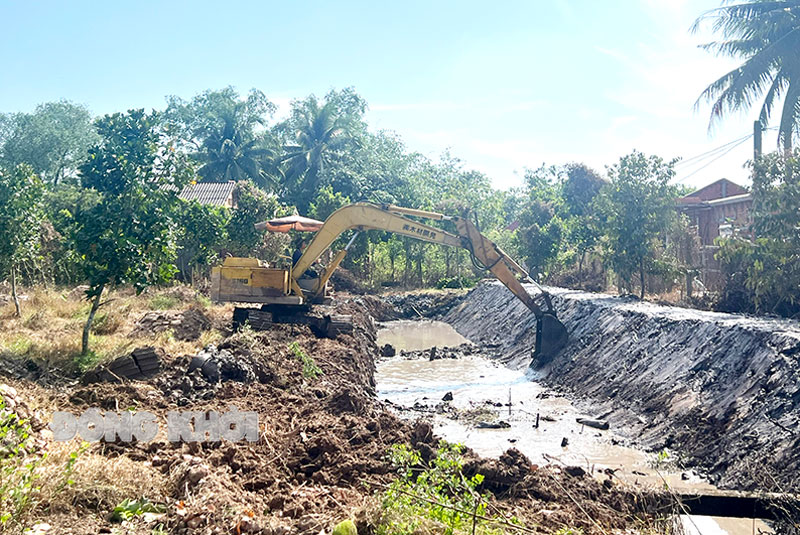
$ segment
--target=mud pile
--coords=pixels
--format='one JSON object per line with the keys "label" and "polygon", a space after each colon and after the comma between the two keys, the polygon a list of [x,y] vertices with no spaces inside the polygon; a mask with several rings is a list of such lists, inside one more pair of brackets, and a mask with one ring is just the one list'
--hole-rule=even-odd
{"label": "mud pile", "polygon": [[[155,488],[149,496],[167,507],[163,522],[168,533],[228,534],[235,533],[287,534],[328,532],[338,521],[355,516],[361,533],[367,533],[378,503],[375,494],[396,476],[386,454],[393,444],[406,443],[419,450],[427,462],[439,446],[429,424],[403,422],[375,398],[374,361],[379,352],[372,312],[388,315],[394,312],[373,298],[358,297],[336,304],[335,313],[353,315],[354,333],[333,339],[315,337],[306,326],[276,325],[267,332],[241,331],[194,355],[164,355],[160,374],[146,380],[80,385],[72,381],[40,385],[22,379],[14,384],[31,391],[49,407],[78,414],[87,409],[150,411],[157,416],[162,430],[153,442],[102,442],[92,444],[88,453],[101,458],[96,470],[121,459],[138,467],[132,473],[155,473],[168,484]],[[496,496],[494,506],[509,516],[516,516],[530,526],[581,528],[588,534],[605,532],[605,528],[629,526],[645,507],[643,500],[609,481],[603,484],[580,472],[532,465],[528,459],[512,451],[498,460],[484,460],[467,451],[467,472],[485,474],[484,486]],[[262,429],[258,442],[169,442],[164,431],[168,411],[229,411],[231,406],[258,414]],[[60,517],[36,516],[57,527],[76,526],[74,533],[110,530],[108,499],[80,497],[73,509],[60,511]],[[318,375],[304,370],[309,359],[322,372]],[[138,526],[136,533],[151,533],[151,526]]]}
{"label": "mud pile", "polygon": [[[554,289],[556,310],[570,332],[571,344],[546,365],[533,368],[537,379],[590,400],[596,414],[611,421],[611,426],[639,439],[644,447],[657,451],[668,447],[686,456],[686,463],[704,468],[723,487],[800,489],[794,475],[800,467],[800,435],[795,434],[800,417],[800,322],[708,312],[656,305],[612,296]],[[513,366],[528,366],[534,343],[535,317],[499,283],[487,283],[478,287],[444,318],[472,342],[498,343],[496,357]]]}
{"label": "mud pile", "polygon": [[211,325],[211,321],[202,309],[198,307],[194,307],[182,312],[149,312],[138,319],[130,335],[132,337],[138,337],[170,330],[178,340],[190,341],[198,339],[203,331],[207,330]]}

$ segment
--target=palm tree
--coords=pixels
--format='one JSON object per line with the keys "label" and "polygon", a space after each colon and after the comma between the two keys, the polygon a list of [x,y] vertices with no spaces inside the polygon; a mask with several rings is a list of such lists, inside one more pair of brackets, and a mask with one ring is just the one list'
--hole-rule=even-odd
{"label": "palm tree", "polygon": [[270,177],[265,171],[269,158],[273,155],[272,151],[264,146],[263,140],[257,137],[249,140],[244,139],[245,128],[240,125],[236,112],[224,114],[221,118],[222,123],[219,128],[209,131],[201,146],[201,150],[193,154],[194,158],[203,164],[197,171],[204,181],[237,181],[250,179],[263,187]]}
{"label": "palm tree", "polygon": [[295,129],[295,142],[284,146],[285,153],[280,160],[283,164],[283,174],[296,193],[295,198],[301,201],[297,204],[303,204],[303,199],[310,200],[310,196],[319,186],[320,175],[324,169],[328,154],[341,148],[346,143],[353,140],[351,135],[352,125],[351,119],[340,112],[334,101],[330,100],[321,107],[315,98],[310,98],[299,112]]}
{"label": "palm tree", "polygon": [[791,151],[792,136],[796,132],[800,113],[800,0],[752,0],[747,2],[723,6],[705,13],[693,24],[692,31],[697,31],[702,23],[711,19],[713,31],[721,33],[723,39],[703,45],[704,49],[743,60],[742,65],[721,77],[706,88],[697,100],[713,101],[710,125],[729,112],[749,108],[764,95],[759,118],[761,125],[766,127],[775,107],[784,98],[783,108],[780,115],[779,142],[783,142],[786,151]]}

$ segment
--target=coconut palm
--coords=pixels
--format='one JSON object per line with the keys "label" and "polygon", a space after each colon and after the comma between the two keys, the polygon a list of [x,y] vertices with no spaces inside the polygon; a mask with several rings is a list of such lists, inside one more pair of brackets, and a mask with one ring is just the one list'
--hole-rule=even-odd
{"label": "coconut palm", "polygon": [[692,31],[696,31],[705,21],[712,21],[713,30],[721,34],[723,39],[703,45],[704,49],[743,60],[741,66],[724,75],[706,88],[698,100],[713,101],[710,126],[729,112],[749,108],[763,97],[759,119],[762,126],[766,126],[776,106],[783,100],[783,106],[780,113],[779,140],[787,151],[792,149],[792,134],[796,133],[800,116],[800,6],[800,0],[752,0],[752,1],[726,5],[707,12],[694,23]]}
{"label": "coconut palm", "polygon": [[341,113],[334,101],[330,100],[321,106],[316,99],[312,98],[305,103],[295,119],[294,141],[284,146],[285,153],[281,160],[283,164],[283,173],[290,186],[297,194],[298,199],[306,199],[318,188],[320,178],[330,152],[340,149],[348,142],[353,140],[351,133],[352,119],[345,114]]}
{"label": "coconut palm", "polygon": [[209,132],[202,144],[201,150],[193,154],[194,158],[203,165],[197,171],[204,181],[237,181],[249,179],[262,186],[267,182],[269,176],[265,171],[269,159],[274,153],[264,145],[263,140],[257,137],[246,141],[243,134],[245,129],[241,128],[237,120],[237,114],[231,113],[221,117],[222,123],[220,127]]}

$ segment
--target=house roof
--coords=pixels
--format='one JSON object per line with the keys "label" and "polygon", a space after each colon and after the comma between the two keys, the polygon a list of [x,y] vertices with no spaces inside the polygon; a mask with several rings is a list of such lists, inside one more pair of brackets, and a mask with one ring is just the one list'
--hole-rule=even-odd
{"label": "house roof", "polygon": [[746,194],[747,189],[725,178],[722,178],[711,183],[679,199],[678,202],[682,204],[690,204],[697,203]]}
{"label": "house roof", "polygon": [[202,204],[220,206],[224,206],[228,205],[235,188],[235,182],[226,182],[222,183],[208,182],[201,182],[185,186],[178,197],[187,201],[196,201]]}

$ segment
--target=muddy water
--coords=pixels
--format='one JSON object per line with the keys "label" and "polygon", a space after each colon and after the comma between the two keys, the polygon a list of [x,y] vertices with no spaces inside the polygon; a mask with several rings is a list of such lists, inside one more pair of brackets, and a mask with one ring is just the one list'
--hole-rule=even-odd
{"label": "muddy water", "polygon": [[[709,489],[714,487],[697,478],[682,479],[680,474],[659,465],[654,456],[624,445],[627,441],[610,431],[602,431],[578,424],[575,418],[593,416],[579,411],[569,399],[555,394],[530,379],[524,372],[510,369],[482,357],[433,360],[407,359],[399,356],[379,361],[376,378],[380,397],[392,403],[401,415],[411,418],[426,417],[433,423],[436,433],[450,441],[465,444],[483,456],[497,457],[510,447],[516,447],[537,464],[552,462],[580,466],[602,478],[604,469],[611,469],[618,480],[628,484],[663,486],[665,482],[675,489]],[[378,333],[378,344],[392,344],[396,349],[409,351],[458,345],[467,341],[447,323],[429,321],[388,322]],[[683,517],[686,533],[745,535],[752,533],[753,523],[749,520]],[[442,401],[447,393],[452,393],[452,401]],[[487,428],[483,426],[504,426],[500,428]],[[766,530],[762,522],[756,526]]]}

